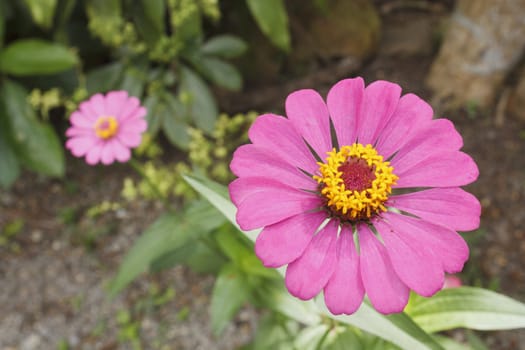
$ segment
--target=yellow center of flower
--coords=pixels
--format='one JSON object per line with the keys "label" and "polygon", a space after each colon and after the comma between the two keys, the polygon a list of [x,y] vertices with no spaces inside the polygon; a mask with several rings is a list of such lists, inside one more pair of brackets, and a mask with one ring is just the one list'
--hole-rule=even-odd
{"label": "yellow center of flower", "polygon": [[395,184],[398,177],[394,174],[389,162],[384,161],[382,156],[378,154],[374,147],[369,144],[364,146],[358,142],[350,146],[343,146],[338,152],[335,148],[329,152],[325,163],[318,162],[320,176],[316,175],[312,177],[319,183],[320,192],[326,201],[326,206],[331,213],[342,220],[352,221],[365,220],[382,211],[386,211],[385,203],[391,193],[391,187]]}
{"label": "yellow center of flower", "polygon": [[108,139],[112,137],[117,133],[118,129],[118,122],[116,118],[112,116],[100,116],[96,122],[94,128],[97,136],[103,139]]}

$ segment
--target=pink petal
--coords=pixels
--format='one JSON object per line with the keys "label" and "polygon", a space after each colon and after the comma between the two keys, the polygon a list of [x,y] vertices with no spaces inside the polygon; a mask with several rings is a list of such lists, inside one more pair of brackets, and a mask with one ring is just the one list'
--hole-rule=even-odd
{"label": "pink petal", "polygon": [[79,104],[79,112],[85,116],[87,118],[93,121],[93,124],[101,115],[95,109],[93,104],[92,104],[91,100],[89,100],[83,102]]}
{"label": "pink petal", "polygon": [[337,244],[337,253],[338,261],[334,272],[324,289],[324,297],[326,305],[332,314],[353,314],[360,306],[364,297],[364,289],[361,277],[359,263],[359,258],[354,243],[352,229],[351,227],[344,226],[341,231]]}
{"label": "pink petal", "polygon": [[460,231],[468,231],[473,230],[479,227],[481,208],[480,204],[476,197],[465,191],[459,188],[437,188],[390,197],[388,205],[417,216],[425,220]]}
{"label": "pink petal", "polygon": [[102,145],[101,161],[104,165],[108,165],[114,162],[115,158],[114,154],[113,149],[110,142],[105,142],[103,146]]}
{"label": "pink petal", "polygon": [[363,98],[361,109],[357,123],[357,136],[358,142],[364,145],[369,144],[374,144],[383,129],[393,114],[398,104],[401,92],[401,88],[399,85],[385,81],[375,81],[366,87]]}
{"label": "pink petal", "polygon": [[323,201],[317,196],[313,194],[291,188],[287,186],[277,183],[268,186],[261,182],[261,191],[254,192],[247,195],[239,204],[236,219],[240,226],[244,230],[250,230],[273,224],[292,216],[319,208]]}
{"label": "pink petal", "polygon": [[86,161],[89,165],[93,165],[97,164],[100,160],[104,143],[99,140],[87,153],[86,156]]}
{"label": "pink petal", "polygon": [[106,111],[108,116],[113,116],[117,118],[121,113],[128,99],[128,95],[127,91],[111,91],[106,94]]}
{"label": "pink petal", "polygon": [[134,119],[129,119],[121,122],[121,125],[118,127],[125,133],[138,133],[138,134],[142,133],[147,130],[147,121],[141,118],[136,118]]}
{"label": "pink petal", "polygon": [[123,145],[129,148],[134,148],[140,145],[142,138],[141,134],[132,132],[123,132],[119,131],[116,137]]}
{"label": "pink petal", "polygon": [[419,219],[389,212],[383,214],[384,220],[388,221],[389,226],[395,227],[398,232],[402,232],[404,237],[408,240],[412,241],[414,245],[418,245],[420,249],[429,252],[435,260],[440,261],[445,271],[449,273],[456,273],[462,270],[464,263],[468,259],[469,251],[467,244],[459,234],[451,229]]}
{"label": "pink petal", "polygon": [[279,189],[284,186],[290,190],[294,190],[293,188],[285,185],[281,182],[272,178],[257,176],[252,177],[246,177],[238,178],[233,181],[229,184],[229,191],[230,197],[233,203],[237,206],[244,200],[247,196],[257,192],[263,192],[270,188]]}
{"label": "pink petal", "polygon": [[131,152],[129,148],[121,144],[120,141],[116,139],[112,139],[110,142],[110,146],[111,146],[114,157],[120,162],[128,162],[131,157]]}
{"label": "pink petal", "polygon": [[128,115],[124,117],[121,117],[120,121],[123,122],[128,122],[134,120],[144,120],[145,115],[146,117],[147,112],[146,108],[145,108],[141,106],[137,108],[133,111],[126,114]]}
{"label": "pink petal", "polygon": [[73,126],[81,128],[88,128],[93,129],[96,120],[89,118],[81,112],[76,111],[72,113],[70,118],[70,122]]}
{"label": "pink petal", "polygon": [[291,217],[273,225],[267,226],[263,229],[257,238],[255,245],[255,253],[266,267],[280,267],[293,261],[303,254],[304,251],[321,224],[326,218],[326,212],[314,212],[301,214]]}
{"label": "pink petal", "polygon": [[401,163],[394,167],[394,172],[398,177],[396,188],[419,187],[452,187],[466,185],[476,180],[479,174],[477,166],[470,156],[462,152],[456,151],[444,152],[440,154],[434,154],[407,168],[403,167]]}
{"label": "pink petal", "polygon": [[338,223],[333,221],[327,224],[320,232],[315,235],[302,255],[296,260],[289,264],[286,271],[285,282],[287,288],[291,294],[303,300],[311,299],[321,291],[332,275],[336,267],[337,261],[336,247],[337,239]]}
{"label": "pink petal", "polygon": [[66,148],[70,149],[73,155],[77,157],[81,157],[85,155],[92,148],[96,145],[99,140],[92,136],[88,136],[86,137],[74,137],[67,140],[66,144]]}
{"label": "pink petal", "polygon": [[420,241],[411,240],[409,236],[404,234],[403,227],[396,226],[392,224],[387,220],[377,220],[373,223],[383,240],[388,254],[396,273],[406,285],[420,295],[428,297],[434,294],[442,288],[444,281],[444,272],[440,260],[434,258],[431,250],[427,247],[421,246]]}
{"label": "pink petal", "polygon": [[140,106],[140,102],[137,98],[132,96],[132,97],[128,98],[125,105],[123,107],[121,111],[121,114],[118,116],[120,121],[122,121],[136,117],[144,112],[144,116],[146,111],[145,109],[138,112],[138,110]]}
{"label": "pink petal", "polygon": [[364,92],[364,82],[362,78],[358,77],[359,78],[341,80],[330,89],[327,96],[327,104],[331,119],[333,123],[337,136],[339,146],[352,145],[356,140],[356,125]]}
{"label": "pink petal", "polygon": [[360,266],[363,283],[367,295],[375,309],[383,314],[387,314],[401,312],[407,304],[409,295],[409,289],[396,274],[385,248],[378,240],[365,223],[358,226],[358,231],[360,250]]}
{"label": "pink petal", "polygon": [[429,122],[424,128],[420,128],[415,134],[397,153],[392,160],[391,163],[394,169],[401,168],[408,168],[433,154],[437,154],[450,151],[457,151],[463,146],[463,142],[462,138],[456,130],[452,122],[446,119],[439,119]]}
{"label": "pink petal", "polygon": [[391,118],[380,133],[376,148],[381,155],[387,159],[395,152],[405,144],[408,139],[421,127],[425,125],[432,120],[433,115],[433,111],[431,106],[419,97],[413,94],[406,94],[400,98],[399,102]]}
{"label": "pink petal", "polygon": [[320,158],[324,159],[327,152],[332,150],[332,146],[330,133],[329,118],[327,107],[323,99],[315,90],[307,89],[292,92],[286,99],[285,106],[287,116],[295,128],[304,139],[312,148]]}
{"label": "pink petal", "polygon": [[313,174],[318,168],[315,159],[293,126],[290,120],[283,117],[272,114],[266,114],[258,117],[254,122],[249,130],[249,137],[252,142],[257,145],[266,148],[285,161],[306,171]]}
{"label": "pink petal", "polygon": [[95,133],[93,128],[92,127],[88,128],[85,128],[72,126],[66,130],[65,135],[68,137],[82,136],[86,137],[91,136],[95,137]]}
{"label": "pink petal", "polygon": [[314,190],[317,188],[317,183],[312,178],[307,176],[297,168],[276,156],[269,150],[257,146],[253,144],[240,146],[235,152],[230,167],[235,176],[242,177],[258,176],[271,178],[295,188]]}
{"label": "pink petal", "polygon": [[106,107],[105,98],[102,94],[99,93],[92,96],[89,101],[90,105],[89,106],[96,116],[106,116],[108,115]]}

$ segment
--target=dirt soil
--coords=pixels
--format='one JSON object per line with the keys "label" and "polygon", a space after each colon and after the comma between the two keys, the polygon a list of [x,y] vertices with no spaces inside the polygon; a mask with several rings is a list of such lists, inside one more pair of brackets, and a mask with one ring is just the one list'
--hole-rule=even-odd
{"label": "dirt soil", "polygon": [[[0,350],[65,349],[131,349],[134,332],[139,331],[143,349],[233,349],[249,341],[257,324],[257,312],[250,308],[244,308],[220,337],[214,337],[210,330],[208,308],[213,277],[199,276],[184,268],[178,268],[151,276],[143,276],[112,301],[107,297],[106,286],[115,273],[123,257],[138,236],[162,212],[155,203],[138,200],[93,218],[86,215],[88,209],[104,201],[122,201],[120,194],[123,177],[135,175],[127,165],[89,167],[80,160],[67,158],[67,177],[62,180],[51,180],[27,173],[9,190],[0,190],[0,227],[20,219],[23,224],[21,231],[0,248]],[[521,301],[525,301],[525,158],[525,123],[507,118],[498,126],[491,111],[464,110],[443,112],[441,106],[435,106],[438,115],[452,119],[464,138],[464,150],[473,156],[481,170],[479,180],[466,188],[479,198],[483,207],[480,231],[464,234],[471,246],[471,258],[462,276],[464,283],[494,288]],[[330,85],[344,77],[362,74],[368,82],[378,79],[386,79],[400,83],[406,92],[413,92],[425,98],[431,98],[423,83],[435,49],[434,33],[445,13],[443,8],[410,9],[383,8],[383,41],[377,55],[369,62],[346,66],[325,66],[321,72],[315,72],[295,82],[311,81],[313,85],[303,86],[326,92]],[[509,331],[484,333],[483,337],[490,349],[525,349],[525,331]],[[281,110],[290,85],[269,86],[274,97],[266,99],[265,110]],[[249,90],[243,93],[245,103],[258,92]],[[160,303],[154,302],[167,293],[175,294]],[[125,310],[131,310],[130,318],[125,317]],[[226,99],[223,103],[224,109],[230,105]]]}

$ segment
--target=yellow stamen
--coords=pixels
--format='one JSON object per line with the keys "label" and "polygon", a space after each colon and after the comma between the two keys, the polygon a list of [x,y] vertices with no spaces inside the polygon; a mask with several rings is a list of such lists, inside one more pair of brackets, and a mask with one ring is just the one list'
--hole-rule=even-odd
{"label": "yellow stamen", "polygon": [[[354,221],[359,220],[365,220],[382,211],[386,211],[385,203],[391,193],[391,187],[396,184],[398,177],[394,174],[389,162],[384,161],[382,156],[378,154],[372,145],[368,144],[364,146],[358,142],[350,146],[344,146],[337,152],[335,148],[329,152],[325,163],[318,162],[320,176],[314,174],[313,178],[319,183],[321,195],[325,198],[327,208],[336,216],[344,220]],[[369,166],[371,175],[369,187],[359,190],[345,187],[345,177],[351,177],[353,174],[344,174],[340,167],[350,160],[354,162],[362,162],[364,167]]]}
{"label": "yellow stamen", "polygon": [[112,137],[117,133],[118,129],[118,122],[116,118],[112,116],[100,116],[96,122],[94,128],[97,136],[103,139],[108,139]]}

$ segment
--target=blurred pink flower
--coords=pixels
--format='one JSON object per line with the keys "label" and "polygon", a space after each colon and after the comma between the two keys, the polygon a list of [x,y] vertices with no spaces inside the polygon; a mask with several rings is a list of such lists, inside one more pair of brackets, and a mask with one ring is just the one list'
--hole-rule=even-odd
{"label": "blurred pink flower", "polygon": [[106,165],[113,163],[114,161],[125,162],[129,160],[131,156],[130,149],[138,146],[141,141],[141,135],[148,128],[144,117],[148,113],[136,97],[129,97],[127,91],[110,91],[106,95],[95,94],[87,101],[81,103],[78,110],[72,113],[70,120],[71,126],[65,133],[69,138],[65,144],[75,157],[85,157],[88,164],[94,165],[100,162]]}
{"label": "blurred pink flower", "polygon": [[453,273],[460,271],[468,257],[468,246],[456,231],[473,230],[479,226],[480,204],[476,198],[458,187],[473,182],[478,176],[478,169],[471,157],[460,151],[462,139],[448,119],[433,119],[433,108],[414,94],[401,95],[401,88],[396,84],[384,81],[376,81],[365,88],[363,78],[340,80],[328,93],[326,103],[315,90],[298,90],[286,98],[286,118],[270,113],[257,118],[249,131],[251,143],[237,148],[230,167],[237,178],[228,186],[231,198],[238,209],[236,219],[243,230],[263,228],[256,241],[255,252],[267,268],[287,265],[285,283],[291,294],[303,300],[311,299],[323,290],[326,305],[333,314],[351,314],[359,308],[366,293],[372,304],[379,312],[387,314],[402,311],[407,304],[410,288],[422,296],[431,296],[443,287],[444,272]]}

